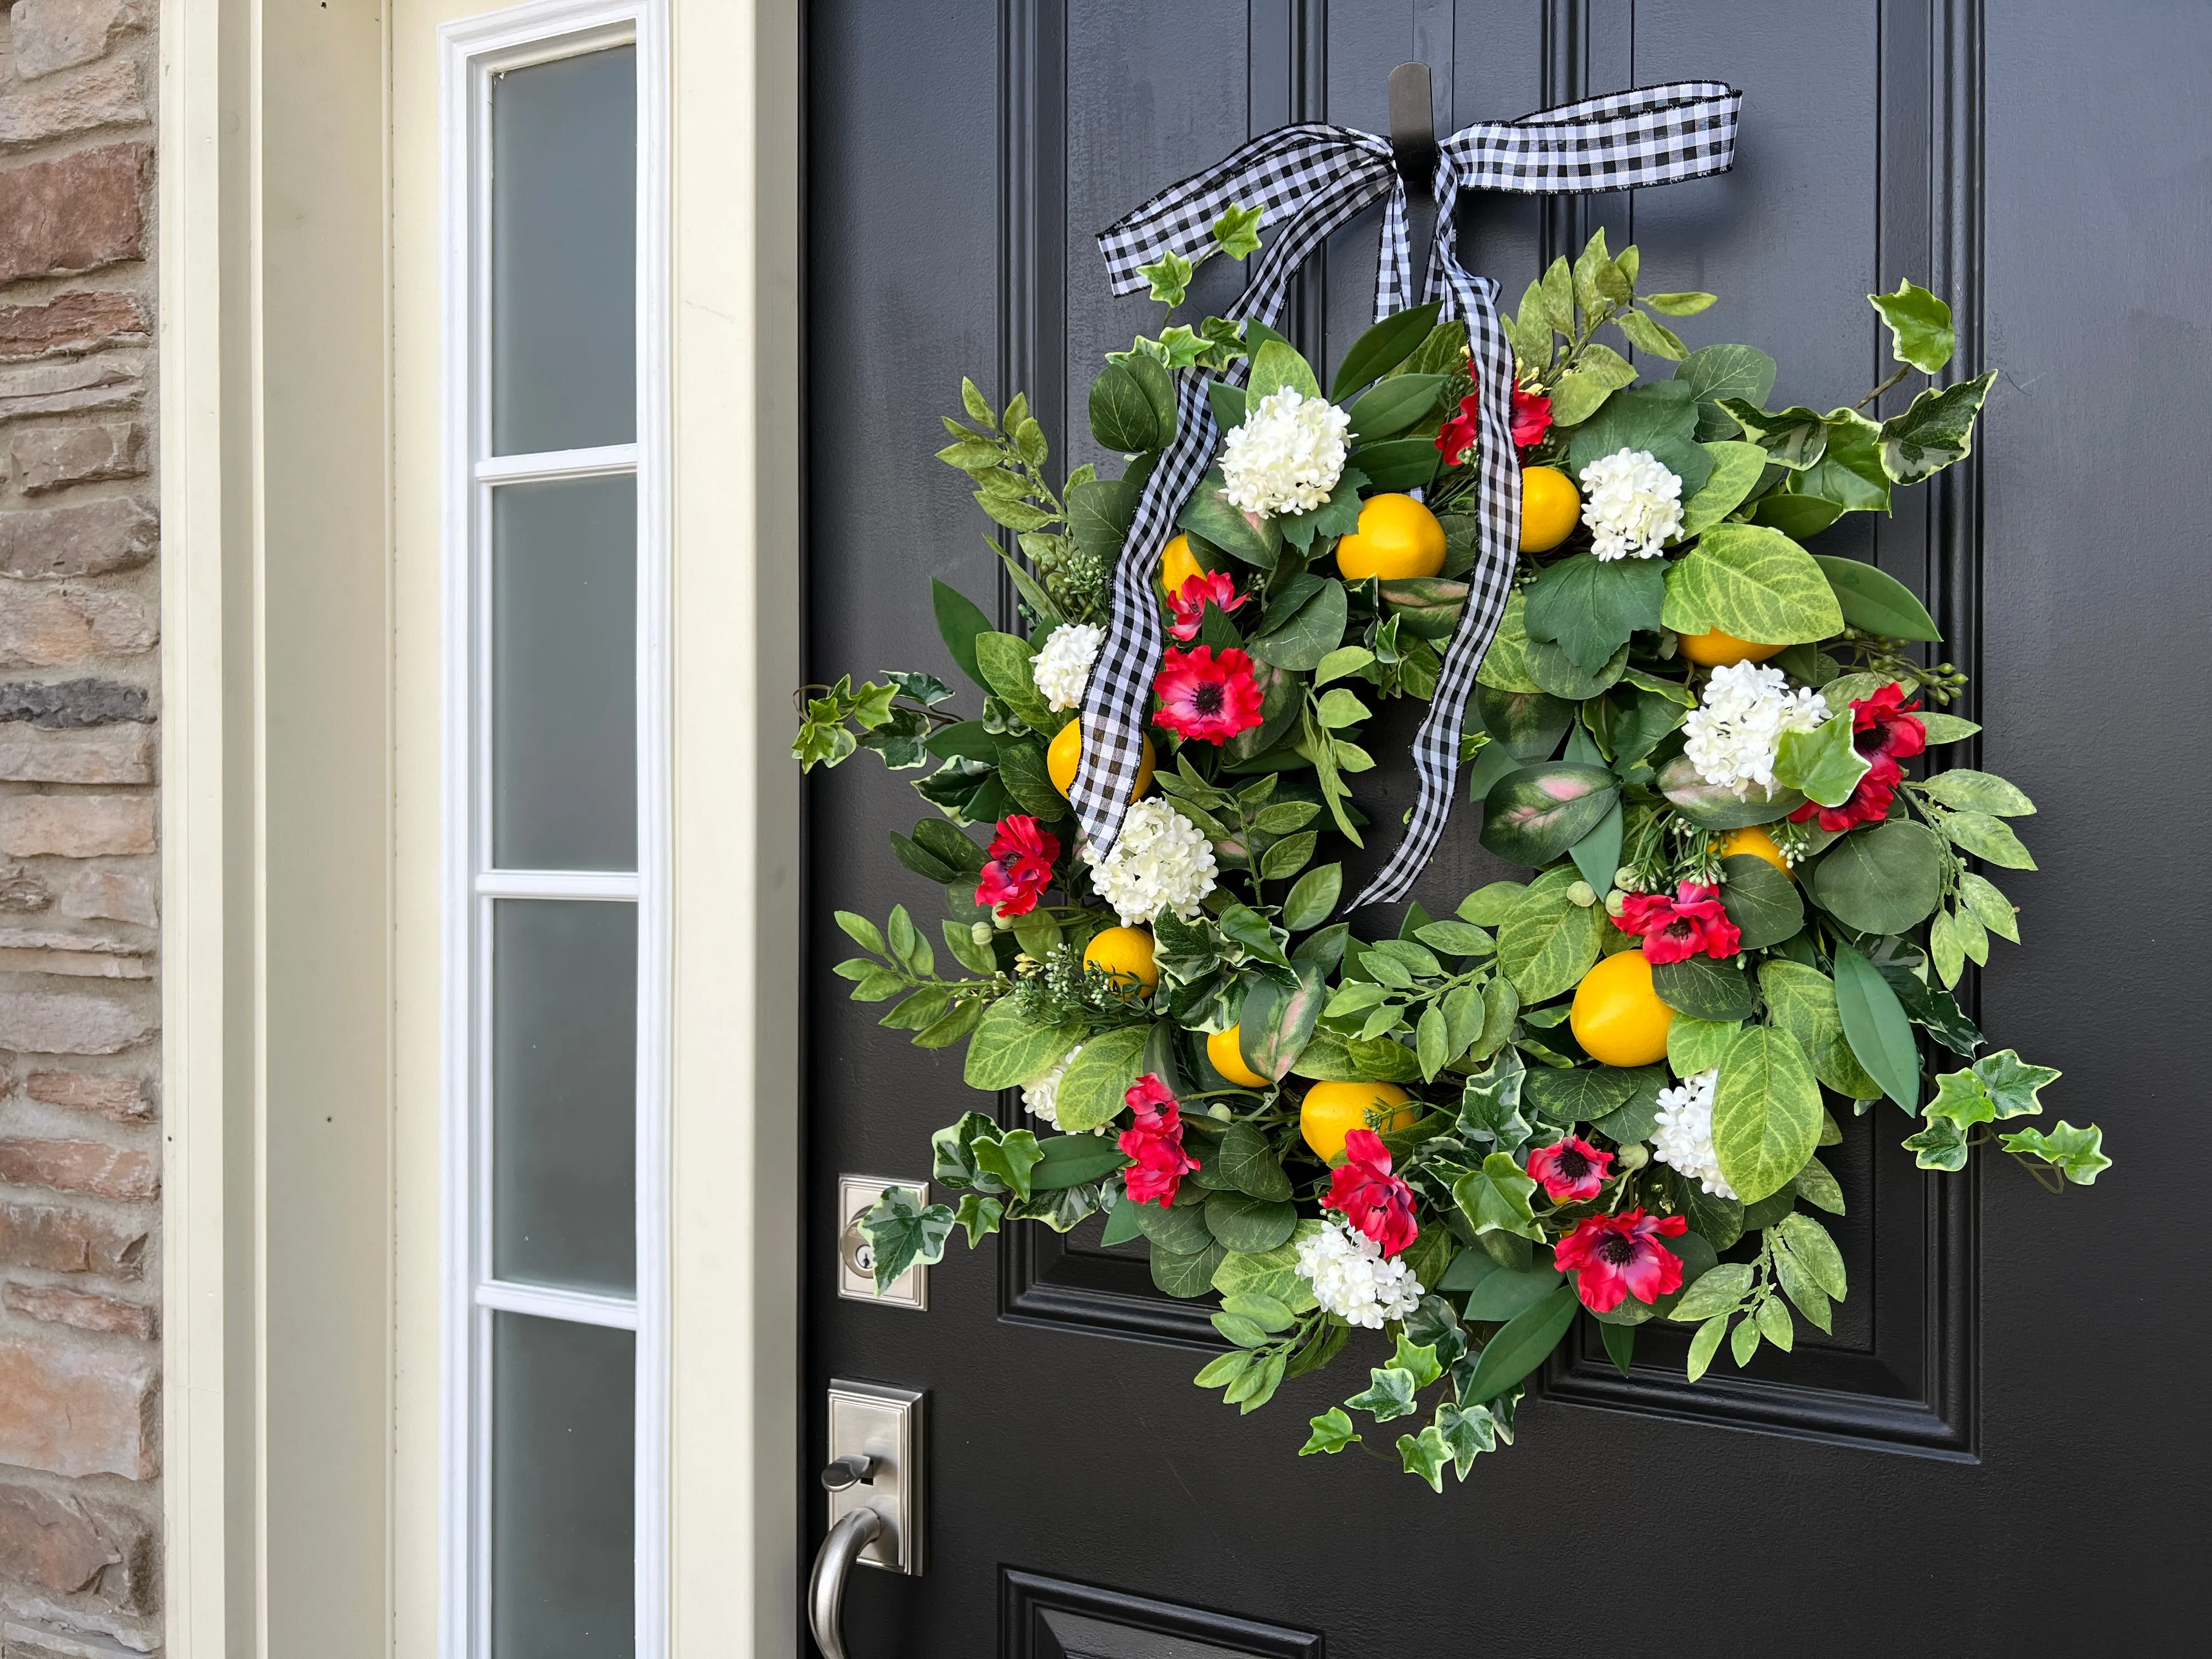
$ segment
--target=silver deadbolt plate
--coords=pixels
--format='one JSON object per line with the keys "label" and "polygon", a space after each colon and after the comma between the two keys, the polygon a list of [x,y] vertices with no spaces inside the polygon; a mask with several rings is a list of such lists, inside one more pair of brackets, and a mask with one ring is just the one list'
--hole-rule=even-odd
{"label": "silver deadbolt plate", "polygon": [[856,1455],[871,1460],[869,1478],[830,1492],[828,1519],[832,1528],[849,1512],[862,1507],[873,1508],[884,1519],[884,1528],[859,1557],[866,1564],[918,1577],[924,1570],[926,1498],[923,1479],[924,1395],[920,1392],[864,1382],[833,1379],[829,1387],[828,1460],[833,1461]]}
{"label": "silver deadbolt plate", "polygon": [[848,1175],[839,1176],[838,1293],[841,1297],[925,1311],[927,1305],[927,1267],[918,1264],[909,1267],[878,1296],[875,1288],[872,1249],[859,1224],[860,1218],[873,1207],[887,1188],[902,1188],[914,1192],[919,1203],[928,1202],[928,1182]]}

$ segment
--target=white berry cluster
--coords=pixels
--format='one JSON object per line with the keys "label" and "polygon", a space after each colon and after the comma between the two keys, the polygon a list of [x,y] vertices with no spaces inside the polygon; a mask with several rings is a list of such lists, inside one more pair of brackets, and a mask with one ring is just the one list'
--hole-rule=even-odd
{"label": "white berry cluster", "polygon": [[1164,799],[1157,797],[1137,801],[1129,808],[1118,840],[1103,861],[1094,861],[1092,882],[1099,895],[1115,908],[1124,926],[1150,925],[1163,912],[1171,910],[1186,921],[1195,919],[1203,901],[1215,886],[1216,860],[1207,836]]}
{"label": "white berry cluster", "polygon": [[1320,397],[1309,398],[1286,387],[1262,398],[1227,438],[1221,459],[1227,501],[1240,509],[1265,515],[1292,514],[1310,511],[1327,500],[1341,475],[1347,452],[1348,414]]}
{"label": "white berry cluster", "polygon": [[1682,524],[1680,478],[1647,452],[1625,448],[1592,462],[1580,471],[1584,495],[1582,520],[1594,533],[1593,556],[1601,562],[1632,556],[1644,558],[1660,556],[1664,540],[1679,533]]}
{"label": "white berry cluster", "polygon": [[1058,713],[1080,708],[1091,672],[1103,641],[1103,629],[1090,624],[1064,623],[1054,629],[1031,660],[1033,681],[1050,708]]}
{"label": "white berry cluster", "polygon": [[1717,1068],[1692,1075],[1677,1085],[1661,1091],[1651,1142],[1655,1158],[1673,1167],[1686,1177],[1697,1179],[1705,1193],[1731,1200],[1738,1195],[1720,1172],[1711,1133]]}
{"label": "white berry cluster", "polygon": [[1057,1063],[1039,1077],[1022,1086],[1023,1103],[1029,1111],[1049,1126],[1058,1127],[1056,1104],[1058,1091],[1070,1065],[1080,1052],[1082,1045],[1079,1044],[1068,1051]]}
{"label": "white berry cluster", "polygon": [[1299,1240],[1296,1247],[1299,1273],[1310,1282],[1321,1308],[1364,1328],[1380,1329],[1386,1320],[1405,1318],[1417,1310],[1425,1289],[1402,1260],[1382,1260],[1381,1243],[1352,1231],[1332,1218],[1319,1230]]}
{"label": "white berry cluster", "polygon": [[1731,788],[1740,799],[1747,795],[1751,785],[1771,788],[1777,746],[1785,731],[1814,729],[1829,717],[1830,710],[1818,692],[1806,688],[1792,690],[1781,670],[1747,662],[1716,667],[1698,708],[1691,711],[1685,720],[1685,752],[1700,777],[1717,787]]}

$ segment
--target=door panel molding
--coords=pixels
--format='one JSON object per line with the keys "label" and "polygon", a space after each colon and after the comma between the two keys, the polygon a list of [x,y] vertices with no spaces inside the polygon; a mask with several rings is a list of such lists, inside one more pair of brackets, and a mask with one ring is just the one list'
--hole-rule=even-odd
{"label": "door panel molding", "polygon": [[1218,1659],[1251,1655],[1256,1659],[1325,1659],[1322,1635],[1003,1567],[1000,1575],[1000,1659]]}

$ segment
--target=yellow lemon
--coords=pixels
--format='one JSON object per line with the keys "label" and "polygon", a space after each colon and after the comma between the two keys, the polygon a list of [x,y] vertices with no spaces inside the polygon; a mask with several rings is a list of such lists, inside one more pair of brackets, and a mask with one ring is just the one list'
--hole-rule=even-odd
{"label": "yellow lemon", "polygon": [[1343,537],[1335,550],[1340,574],[1349,581],[1373,576],[1387,579],[1435,576],[1443,568],[1446,554],[1446,537],[1439,520],[1425,505],[1403,494],[1383,494],[1371,497],[1363,504],[1356,532]]}
{"label": "yellow lemon", "polygon": [[[1047,770],[1054,787],[1064,797],[1068,796],[1077,773],[1082,746],[1079,720],[1071,719],[1053,738],[1047,750]],[[1138,780],[1132,799],[1143,796],[1151,785],[1154,774],[1155,756],[1148,737],[1143,738]]]}
{"label": "yellow lemon", "polygon": [[1576,485],[1563,471],[1552,466],[1536,466],[1522,469],[1522,497],[1520,550],[1526,552],[1543,552],[1559,545],[1572,532],[1580,519],[1582,502]]}
{"label": "yellow lemon", "polygon": [[1140,988],[1147,994],[1158,983],[1159,971],[1155,960],[1153,935],[1146,929],[1128,927],[1115,927],[1102,931],[1086,946],[1084,959],[1086,969],[1097,968],[1119,981],[1133,982],[1126,988]]}
{"label": "yellow lemon", "polygon": [[1679,635],[1679,648],[1682,656],[1691,662],[1705,666],[1731,665],[1748,661],[1764,661],[1786,647],[1782,645],[1748,641],[1715,629],[1704,634]]}
{"label": "yellow lemon", "polygon": [[1223,1031],[1210,1035],[1206,1041],[1207,1057],[1216,1071],[1231,1082],[1242,1087],[1255,1089],[1267,1086],[1270,1080],[1251,1069],[1243,1059],[1241,1049],[1240,1026],[1232,1025]]}
{"label": "yellow lemon", "polygon": [[1325,1162],[1343,1152],[1347,1134],[1353,1130],[1370,1127],[1369,1111],[1389,1112],[1378,1128],[1392,1130],[1410,1127],[1418,1115],[1405,1090],[1388,1082],[1333,1081],[1314,1084],[1304,1097],[1300,1114],[1300,1133],[1308,1146]]}
{"label": "yellow lemon", "polygon": [[1794,873],[1770,833],[1762,827],[1753,826],[1733,830],[1717,838],[1712,846],[1715,856],[1720,858],[1740,854],[1759,857],[1794,880]]}
{"label": "yellow lemon", "polygon": [[1569,1021],[1575,1037],[1593,1058],[1606,1065],[1630,1067],[1654,1063],[1666,1057],[1668,1031],[1674,1013],[1653,991],[1651,966],[1639,948],[1602,958],[1578,983]]}
{"label": "yellow lemon", "polygon": [[1164,589],[1170,595],[1179,593],[1184,582],[1191,576],[1205,574],[1205,569],[1192,552],[1187,535],[1178,534],[1167,544],[1162,553],[1159,576]]}

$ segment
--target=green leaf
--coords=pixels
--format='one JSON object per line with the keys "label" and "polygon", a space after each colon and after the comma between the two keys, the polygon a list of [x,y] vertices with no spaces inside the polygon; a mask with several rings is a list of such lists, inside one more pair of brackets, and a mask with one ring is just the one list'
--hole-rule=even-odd
{"label": "green leaf", "polygon": [[1048,1025],[1033,1024],[1009,997],[994,1004],[985,1014],[968,1051],[963,1076],[969,1087],[989,1091],[1014,1087],[1037,1079],[1056,1064],[1083,1037],[1084,1028],[1078,1023]]}
{"label": "green leaf", "polygon": [[1850,511],[1889,511],[1891,482],[1882,467],[1879,448],[1880,428],[1871,421],[1850,410],[1839,408],[1825,417],[1826,440],[1820,459],[1795,473],[1785,487],[1790,492],[1808,498],[1830,501]]}
{"label": "green leaf", "polygon": [[1510,772],[1492,786],[1486,798],[1481,843],[1493,854],[1514,862],[1536,867],[1551,862],[1600,825],[1620,799],[1620,781],[1606,767],[1573,763],[1554,763]]}
{"label": "green leaf", "polygon": [[1756,1272],[1749,1263],[1723,1263],[1711,1269],[1687,1288],[1666,1317],[1677,1322],[1695,1323],[1733,1312],[1750,1292]]}
{"label": "green leaf", "polygon": [[1776,784],[1796,790],[1824,806],[1839,806],[1847,801],[1872,764],[1855,746],[1851,719],[1838,715],[1812,729],[1794,728],[1784,732],[1778,740],[1772,773]]}
{"label": "green leaf", "polygon": [[1207,1389],[1223,1387],[1235,1382],[1254,1362],[1255,1356],[1242,1351],[1219,1356],[1207,1364],[1193,1379],[1194,1385]]}
{"label": "green leaf", "polygon": [[1826,529],[1842,516],[1844,510],[1840,503],[1816,497],[1794,495],[1778,490],[1762,498],[1754,507],[1753,521],[1776,529],[1795,540],[1802,541]]}
{"label": "green leaf", "polygon": [[1722,1315],[1703,1324],[1692,1340],[1687,1356],[1686,1379],[1692,1382],[1698,1381],[1709,1367],[1728,1328],[1728,1317]]}
{"label": "green leaf", "polygon": [[1719,629],[1746,640],[1778,645],[1823,640],[1842,631],[1843,617],[1826,578],[1811,556],[1778,532],[1762,526],[1728,523],[1713,526],[1667,573],[1662,620],[1667,627],[1691,635]]}
{"label": "green leaf", "polygon": [[1825,453],[1828,429],[1824,417],[1813,410],[1800,405],[1771,414],[1745,400],[1726,395],[1717,399],[1718,408],[1752,441],[1765,449],[1771,462],[1796,471],[1816,464]]}
{"label": "green leaf", "polygon": [[1683,504],[1683,523],[1677,539],[1686,543],[1735,511],[1758,486],[1767,462],[1765,452],[1755,444],[1739,441],[1707,441],[1699,446],[1712,458],[1713,467],[1705,484]]}
{"label": "green leaf", "polygon": [[1528,587],[1522,626],[1531,641],[1555,641],[1576,666],[1590,674],[1602,668],[1636,629],[1657,629],[1666,589],[1662,562],[1642,559],[1602,562],[1588,554],[1577,554],[1543,568]]}
{"label": "green leaf", "polygon": [[1156,1242],[1150,1258],[1150,1269],[1154,1285],[1167,1296],[1186,1300],[1206,1295],[1212,1290],[1212,1276],[1228,1251],[1217,1243],[1190,1255],[1162,1250]]}
{"label": "green leaf", "polygon": [[1253,352],[1251,370],[1248,383],[1248,395],[1254,404],[1280,390],[1293,390],[1306,398],[1320,398],[1321,389],[1310,364],[1295,349],[1279,337],[1265,339]]}
{"label": "green leaf", "polygon": [[1853,1054],[1869,1077],[1880,1084],[1884,1092],[1910,1114],[1917,1112],[1920,1093],[1919,1056],[1909,1019],[1894,991],[1865,957],[1850,946],[1838,945],[1833,953],[1838,1012]]}
{"label": "green leaf", "polygon": [[2096,1176],[2112,1164],[2101,1152],[2101,1129],[2094,1124],[2079,1129],[2061,1121],[2047,1132],[2032,1128],[2002,1135],[2000,1141],[2007,1152],[2039,1157],[2060,1169],[2068,1181],[2084,1186],[2094,1184]]}
{"label": "green leaf", "polygon": [[1512,1318],[1484,1348],[1468,1382],[1462,1390],[1462,1401],[1472,1404],[1493,1400],[1535,1371],[1571,1328],[1580,1304],[1572,1287],[1564,1283],[1544,1299]]}
{"label": "green leaf", "polygon": [[1214,1238],[1231,1250],[1242,1254],[1261,1254],[1289,1242],[1297,1221],[1296,1207],[1290,1202],[1256,1199],[1241,1192],[1215,1191],[1207,1197],[1204,1207],[1206,1222]]}
{"label": "green leaf", "polygon": [[1739,799],[1733,787],[1709,784],[1698,773],[1686,754],[1678,754],[1661,767],[1653,781],[1671,804],[1694,823],[1709,829],[1723,830],[1776,822],[1803,804],[1803,796],[1795,790],[1778,788],[1770,792],[1747,784],[1746,795]]}
{"label": "green leaf", "polygon": [[1633,1073],[1638,1079],[1638,1085],[1620,1108],[1592,1123],[1592,1129],[1623,1146],[1647,1139],[1654,1129],[1659,1095],[1668,1081],[1665,1067],[1656,1065],[1635,1069]]}
{"label": "green leaf", "polygon": [[997,1177],[1020,1199],[1026,1200],[1030,1194],[1030,1173],[1042,1156],[1033,1132],[1019,1128],[996,1137],[978,1137],[971,1145],[977,1169]]}
{"label": "green leaf", "polygon": [[1635,1337],[1635,1327],[1601,1323],[1600,1333],[1608,1357],[1624,1377],[1631,1376]]}
{"label": "green leaf", "polygon": [[2031,799],[2010,782],[1985,772],[1960,769],[1936,775],[1915,787],[1929,798],[1947,806],[2002,817],[2033,815],[2036,810]]}
{"label": "green leaf", "polygon": [[1088,399],[1088,416],[1095,439],[1105,448],[1126,454],[1163,447],[1158,420],[1150,397],[1132,371],[1119,364],[1109,363],[1092,383]]}
{"label": "green leaf", "polygon": [[[1070,1132],[1085,1131],[1110,1122],[1124,1107],[1126,1091],[1136,1082],[1150,1028],[1138,1025],[1104,1032],[1086,1040],[1063,1077],[1055,1099],[1059,1127]],[[982,1045],[984,1033],[980,1032],[970,1049],[970,1059]]]}
{"label": "green leaf", "polygon": [[1934,835],[1918,823],[1894,819],[1844,835],[1802,874],[1810,895],[1821,908],[1858,932],[1875,935],[1904,933],[1934,912],[1941,895],[1942,850]]}
{"label": "green leaf", "polygon": [[2019,940],[2017,914],[2001,890],[1984,878],[1971,872],[1960,876],[1960,893],[1973,915],[1988,931],[2015,943]]}
{"label": "green leaf", "polygon": [[1498,932],[1498,968],[1526,1005],[1546,1001],[1576,985],[1598,958],[1602,934],[1603,913],[1598,906],[1577,907],[1567,898],[1566,890],[1580,876],[1571,868],[1549,871],[1532,884],[1510,910]]}
{"label": "green leaf", "polygon": [[1341,642],[1348,613],[1346,591],[1340,581],[1325,580],[1287,619],[1248,642],[1252,655],[1282,669],[1301,673],[1312,672]]}
{"label": "green leaf", "polygon": [[1927,742],[1932,746],[1956,742],[1975,734],[1983,728],[1977,723],[1957,716],[1929,711],[1918,715],[1926,731]]}
{"label": "green leaf", "polygon": [[[1794,881],[1764,860],[1749,854],[1732,854],[1721,861],[1723,881],[1720,896],[1728,915],[1739,929],[1741,950],[1761,950],[1791,938],[1802,928],[1804,912]],[[1835,720],[1828,724],[1847,726],[1847,721]]]}
{"label": "green leaf", "polygon": [[1150,285],[1150,298],[1172,307],[1181,305],[1187,295],[1187,287],[1194,270],[1194,262],[1169,249],[1157,261],[1138,267],[1139,274],[1146,277]]}
{"label": "green leaf", "polygon": [[1844,1034],[1833,981],[1816,969],[1778,957],[1762,962],[1759,969],[1759,987],[1769,1005],[1772,1023],[1790,1032],[1812,1060],[1816,1076],[1827,1086],[1854,1099],[1873,1099],[1882,1094],[1881,1085],[1861,1067]]}
{"label": "green leaf", "polygon": [[1352,405],[1349,411],[1355,441],[1363,442],[1393,436],[1410,428],[1431,412],[1448,381],[1444,375],[1403,374],[1384,380]]}
{"label": "green leaf", "polygon": [[1453,1449],[1437,1425],[1425,1425],[1418,1437],[1402,1433],[1395,1444],[1401,1459],[1401,1472],[1422,1477],[1436,1492],[1442,1493],[1443,1471],[1455,1462]]}
{"label": "green leaf", "polygon": [[1905,410],[1883,422],[1880,429],[1880,453],[1882,467],[1891,478],[1900,483],[1917,483],[1966,457],[1971,452],[1972,427],[1996,375],[1993,370],[1948,387],[1922,392]]}
{"label": "green leaf", "polygon": [[1955,846],[2002,867],[2033,870],[2038,866],[2011,827],[2001,819],[1984,811],[1947,811],[1938,819],[1944,834]]}
{"label": "green leaf", "polygon": [[1845,1201],[1842,1188],[1833,1175],[1815,1158],[1808,1162],[1797,1176],[1794,1183],[1796,1195],[1832,1214],[1845,1213]]}
{"label": "green leaf", "polygon": [[1293,1186],[1264,1135],[1248,1122],[1231,1123],[1209,1163],[1214,1175],[1229,1182],[1235,1189],[1257,1200],[1273,1202],[1285,1201],[1292,1196]]}
{"label": "green leaf", "polygon": [[1716,302],[1717,296],[1699,290],[1643,295],[1643,302],[1654,310],[1670,316],[1687,316],[1698,314]]}
{"label": "green leaf", "polygon": [[1346,351],[1331,387],[1331,399],[1340,403],[1363,386],[1376,380],[1407,359],[1435,328],[1441,305],[1431,302],[1394,313],[1364,331]]}
{"label": "green leaf", "polygon": [[1292,887],[1282,907],[1281,920],[1285,927],[1292,932],[1302,932],[1322,925],[1334,910],[1342,890],[1342,865],[1334,863],[1306,872]]}
{"label": "green leaf", "polygon": [[1412,1372],[1394,1366],[1371,1368],[1370,1388],[1344,1402],[1351,1409],[1368,1411],[1379,1423],[1413,1413],[1418,1409]]}
{"label": "green leaf", "polygon": [[1754,1006],[1750,984],[1743,970],[1732,963],[1697,955],[1678,962],[1656,965],[1651,971],[1654,993],[1669,1006],[1694,1018],[1711,1021],[1739,1021],[1748,1018]]}
{"label": "green leaf", "polygon": [[1902,583],[1874,566],[1855,559],[1817,554],[1814,556],[1832,588],[1845,623],[1863,630],[1902,639],[1938,641],[1942,636],[1923,605]]}
{"label": "green leaf", "polygon": [[1352,452],[1347,465],[1365,474],[1370,494],[1407,491],[1425,487],[1431,481],[1442,459],[1431,439],[1418,436],[1364,443]]}
{"label": "green leaf", "polygon": [[1001,1199],[972,1191],[963,1194],[955,1213],[955,1220],[967,1233],[969,1245],[971,1249],[984,1237],[1000,1231],[1006,1209]]}
{"label": "green leaf", "polygon": [[1741,1032],[1722,1064],[1713,1101],[1712,1139],[1722,1173],[1743,1202],[1751,1205],[1788,1185],[1814,1152],[1822,1123],[1818,1085],[1803,1051],[1787,1032],[1772,1027],[1753,1027]]}
{"label": "green leaf", "polygon": [[1643,1068],[1623,1068],[1601,1065],[1562,1070],[1544,1069],[1529,1074],[1523,1087],[1529,1103],[1539,1115],[1556,1124],[1593,1123],[1619,1109],[1644,1083]]}
{"label": "green leaf", "polygon": [[1240,261],[1260,248],[1259,228],[1265,215],[1262,208],[1242,208],[1231,203],[1216,220],[1212,228],[1212,238],[1219,250],[1229,257]]}
{"label": "green leaf", "polygon": [[1096,1181],[1123,1167],[1129,1161],[1112,1139],[1084,1134],[1050,1136],[1036,1144],[1037,1158],[1029,1176],[1032,1190],[1056,1190]]}
{"label": "green leaf", "polygon": [[988,688],[1035,731],[1049,733],[1056,731],[1060,722],[1035,688],[1031,669],[1031,650],[1027,641],[1017,635],[988,631],[976,635],[974,645],[978,667]]}
{"label": "green leaf", "polygon": [[1710,1021],[1679,1014],[1669,1024],[1668,1034],[1668,1064],[1677,1077],[1686,1078],[1718,1067],[1742,1028],[1741,1020]]}
{"label": "green leaf", "polygon": [[1930,1118],[1925,1128],[1904,1139],[1901,1146],[1916,1154],[1916,1165],[1922,1169],[1955,1172],[1964,1168],[1970,1154],[1959,1124],[1948,1118]]}
{"label": "green leaf", "polygon": [[1518,1053],[1509,1049],[1483,1072],[1470,1077],[1463,1086],[1459,1124],[1462,1134],[1471,1141],[1489,1144],[1503,1153],[1518,1151],[1532,1133],[1519,1109],[1526,1069]]}
{"label": "green leaf", "polygon": [[885,1188],[877,1204],[863,1216],[860,1228],[868,1239],[873,1259],[873,1279],[879,1295],[914,1265],[933,1265],[940,1261],[956,1219],[952,1208],[939,1203],[924,1206],[916,1193],[904,1187]]}
{"label": "green leaf", "polygon": [[833,917],[842,930],[863,949],[884,957],[891,955],[889,947],[881,933],[870,920],[854,912],[837,909]]}
{"label": "green leaf", "polygon": [[1781,1243],[1823,1291],[1836,1300],[1844,1300],[1848,1288],[1845,1266],[1841,1255],[1828,1232],[1818,1221],[1802,1212],[1795,1212],[1783,1218],[1778,1229]]}
{"label": "green leaf", "polygon": [[1178,526],[1234,557],[1265,568],[1272,567],[1282,544],[1282,532],[1273,519],[1262,519],[1256,526],[1241,510],[1227,503],[1218,468],[1208,472],[1192,495],[1177,520]]}
{"label": "green leaf", "polygon": [[1686,356],[1687,348],[1677,335],[1641,311],[1632,308],[1617,314],[1613,320],[1622,331],[1634,349],[1668,361],[1679,361]]}
{"label": "green leaf", "polygon": [[1570,466],[1577,477],[1592,462],[1625,448],[1646,452],[1680,479],[1682,500],[1689,500],[1705,485],[1715,461],[1695,441],[1698,410],[1693,387],[1680,380],[1645,385],[1616,393],[1596,415],[1575,429],[1570,438]]}
{"label": "green leaf", "polygon": [[1867,297],[1891,331],[1894,359],[1933,376],[1949,362],[1956,344],[1950,308],[1942,298],[1905,279],[1894,295],[1873,294]]}
{"label": "green leaf", "polygon": [[1996,1119],[2040,1113],[2039,1090],[2063,1075],[2059,1070],[2021,1062],[2015,1051],[2007,1048],[1977,1060],[1971,1068],[1991,1101]]}
{"label": "green leaf", "polygon": [[1564,372],[1552,388],[1553,412],[1556,424],[1562,428],[1574,428],[1592,419],[1618,389],[1634,384],[1638,372],[1627,360],[1601,343],[1593,343],[1585,347],[1575,368]]}
{"label": "green leaf", "polygon": [[1480,927],[1454,919],[1425,924],[1415,930],[1415,938],[1435,949],[1453,955],[1472,957],[1491,955],[1496,947],[1493,936]]}
{"label": "green leaf", "polygon": [[1477,1235],[1492,1231],[1504,1231],[1541,1243],[1543,1231],[1533,1215],[1529,1200],[1538,1186],[1506,1152],[1494,1151],[1486,1155],[1481,1167],[1462,1175],[1453,1184],[1453,1196],[1461,1211]]}
{"label": "green leaf", "polygon": [[1757,348],[1738,344],[1716,344],[1692,352],[1676,367],[1674,378],[1689,385],[1698,404],[1698,419],[1695,436],[1701,442],[1735,439],[1741,428],[1719,405],[1718,399],[1734,398],[1759,409],[1771,392],[1778,368],[1773,358]]}
{"label": "green leaf", "polygon": [[1547,1261],[1524,1273],[1506,1268],[1480,1250],[1463,1251],[1456,1262],[1468,1262],[1474,1279],[1469,1286],[1464,1316],[1470,1322],[1509,1322],[1556,1291],[1565,1283],[1564,1276]]}
{"label": "green leaf", "polygon": [[1352,1421],[1340,1407],[1332,1407],[1329,1411],[1310,1419],[1310,1436],[1297,1455],[1304,1456],[1316,1454],[1334,1455],[1349,1444],[1361,1440],[1361,1436],[1354,1431]]}

